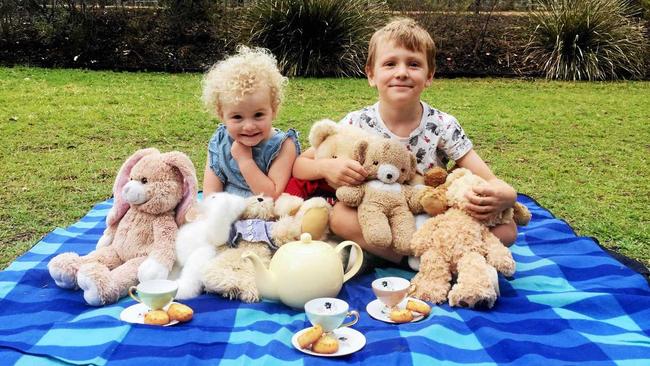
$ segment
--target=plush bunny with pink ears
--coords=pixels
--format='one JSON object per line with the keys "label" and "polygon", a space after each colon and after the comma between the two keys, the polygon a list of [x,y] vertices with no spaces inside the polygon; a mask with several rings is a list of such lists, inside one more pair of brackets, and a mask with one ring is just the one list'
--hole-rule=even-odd
{"label": "plush bunny with pink ears", "polygon": [[148,279],[166,279],[175,260],[175,237],[179,226],[184,223],[186,213],[197,200],[197,181],[195,169],[190,159],[181,152],[160,153],[156,148],[138,150],[121,166],[113,188],[114,204],[107,217],[107,227],[97,244],[96,250],[84,256],[69,252],[54,257],[48,264],[49,274],[61,288],[81,288],[84,292],[84,299],[89,305],[98,306],[114,303],[127,294],[129,287]]}

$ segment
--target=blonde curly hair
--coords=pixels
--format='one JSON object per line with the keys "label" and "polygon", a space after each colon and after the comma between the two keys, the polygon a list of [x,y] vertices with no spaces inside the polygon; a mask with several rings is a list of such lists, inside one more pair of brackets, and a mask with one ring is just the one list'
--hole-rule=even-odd
{"label": "blonde curly hair", "polygon": [[219,118],[223,110],[223,106],[233,103],[238,103],[244,96],[253,92],[258,88],[268,86],[270,90],[272,109],[277,112],[283,99],[284,88],[288,81],[279,71],[276,59],[268,49],[262,48],[250,48],[242,45],[237,48],[237,53],[214,64],[204,76],[203,81],[202,101],[209,112]]}

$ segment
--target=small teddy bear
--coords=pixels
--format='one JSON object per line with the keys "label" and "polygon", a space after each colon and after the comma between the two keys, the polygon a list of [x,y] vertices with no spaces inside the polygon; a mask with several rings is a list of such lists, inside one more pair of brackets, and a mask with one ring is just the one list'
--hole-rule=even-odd
{"label": "small teddy bear", "polygon": [[84,292],[83,297],[89,305],[98,306],[114,303],[127,294],[129,287],[146,280],[167,278],[174,262],[174,239],[179,226],[184,223],[187,211],[196,200],[197,192],[197,181],[194,167],[190,159],[181,152],[160,153],[157,149],[143,149],[134,153],[121,167],[113,187],[114,204],[106,219],[107,227],[97,244],[96,250],[84,256],[69,252],[54,257],[48,264],[49,273],[60,288],[81,288]]}
{"label": "small teddy bear", "polygon": [[[421,203],[425,212],[432,216],[438,215],[452,207],[464,210],[468,202],[465,194],[474,187],[487,183],[484,179],[465,168],[459,168],[453,169],[449,175],[444,168],[433,168],[426,172],[424,177],[426,186],[421,198]],[[514,220],[517,225],[526,226],[532,217],[527,207],[516,201],[514,206],[481,221],[484,224],[490,227],[500,224],[508,223]]]}
{"label": "small teddy bear", "polygon": [[[463,168],[454,169],[449,175],[442,167],[428,171],[425,175],[426,183],[436,189],[426,188],[421,200],[424,210],[433,216],[429,219],[416,231],[411,243],[411,254],[420,257],[419,271],[411,282],[414,286],[412,295],[426,301],[440,303],[448,299],[451,306],[492,308],[499,294],[497,271],[510,277],[515,272],[515,263],[509,250],[490,231],[488,227],[513,221],[520,225],[526,225],[532,216],[526,207],[518,203],[515,206],[484,221],[478,221],[464,211],[467,201],[465,194],[477,185],[485,184],[485,180]],[[452,274],[457,274],[456,285],[451,286]]]}
{"label": "small teddy bear", "polygon": [[319,197],[312,198],[304,201],[299,197],[283,194],[276,200],[261,195],[251,196],[246,199],[246,207],[239,220],[235,222],[230,232],[229,245],[221,247],[217,250],[217,255],[202,268],[201,278],[207,292],[217,293],[230,299],[238,298],[245,302],[254,302],[259,301],[259,294],[255,280],[255,273],[251,262],[242,258],[242,254],[249,251],[256,253],[263,262],[268,265],[273,253],[282,245],[288,242],[297,240],[302,232],[303,222],[307,217],[305,213],[312,209],[323,209],[329,215],[330,207],[324,199]]}
{"label": "small teddy bear", "polygon": [[412,179],[416,171],[416,158],[404,146],[397,142],[389,139],[371,139],[355,142],[353,153],[355,160],[359,161],[368,174],[366,182],[359,186],[347,186],[339,187],[336,192],[337,198],[346,205],[353,207],[358,207],[358,217],[364,239],[367,243],[381,247],[388,247],[392,244],[394,249],[400,253],[405,254],[410,251],[410,241],[415,229],[415,219],[413,214],[422,212],[420,201],[422,189],[404,184]]}

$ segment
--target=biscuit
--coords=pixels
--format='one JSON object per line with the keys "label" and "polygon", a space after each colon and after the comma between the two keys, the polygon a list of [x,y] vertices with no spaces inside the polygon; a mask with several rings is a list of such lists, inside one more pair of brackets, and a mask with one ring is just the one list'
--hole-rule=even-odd
{"label": "biscuit", "polygon": [[422,314],[423,316],[427,316],[430,312],[431,311],[431,307],[427,304],[426,303],[412,300],[408,300],[406,307],[406,309]]}
{"label": "biscuit", "polygon": [[323,328],[318,324],[310,328],[309,328],[300,335],[297,340],[300,347],[303,348],[307,348],[319,339],[323,334]]}
{"label": "biscuit", "polygon": [[170,319],[167,313],[163,310],[153,310],[145,314],[144,319],[144,324],[159,325],[165,325],[169,323]]}
{"label": "biscuit", "polygon": [[329,354],[336,353],[339,348],[339,344],[338,340],[330,335],[324,335],[317,340],[312,346],[312,351],[323,354]]}
{"label": "biscuit", "polygon": [[183,304],[177,303],[173,303],[168,307],[167,313],[171,321],[176,320],[180,322],[186,322],[192,319],[193,315],[193,310],[188,306]]}
{"label": "biscuit", "polygon": [[405,309],[395,309],[390,312],[390,316],[389,316],[391,320],[397,323],[402,323],[411,322],[414,318],[411,312],[411,310]]}

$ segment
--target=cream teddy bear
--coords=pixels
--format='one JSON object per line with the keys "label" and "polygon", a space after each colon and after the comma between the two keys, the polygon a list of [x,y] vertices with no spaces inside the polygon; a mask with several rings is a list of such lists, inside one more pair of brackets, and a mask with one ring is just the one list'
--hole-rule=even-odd
{"label": "cream teddy bear", "polygon": [[[477,307],[492,308],[499,294],[497,271],[510,277],[515,272],[515,263],[509,250],[489,231],[489,226],[509,222],[514,219],[519,225],[525,225],[530,219],[530,213],[526,207],[520,204],[516,210],[511,208],[490,218],[484,222],[479,222],[464,211],[467,200],[464,195],[475,186],[486,183],[483,179],[464,168],[458,168],[447,176],[444,184],[439,186],[434,194],[426,193],[421,201],[424,207],[436,215],[425,222],[416,232],[411,241],[411,254],[420,257],[419,271],[412,280],[413,288],[412,295],[426,301],[440,303],[448,299],[450,306]],[[435,181],[428,181],[432,185],[439,184],[446,173],[438,171],[425,176],[438,177]],[[456,285],[451,286],[452,275],[457,275]]]}
{"label": "cream teddy bear", "polygon": [[174,262],[174,241],[178,226],[184,223],[186,213],[196,199],[197,182],[194,166],[187,156],[179,152],[161,153],[155,149],[143,149],[134,153],[121,167],[113,187],[114,204],[106,218],[107,226],[94,251],[85,256],[69,252],[54,257],[48,264],[49,273],[57,285],[63,288],[82,288],[86,303],[96,306],[114,303],[127,294],[128,288],[143,280],[167,278]]}
{"label": "cream teddy bear", "polygon": [[271,198],[260,195],[248,197],[245,210],[231,231],[230,246],[220,247],[217,251],[217,255],[202,268],[202,281],[207,292],[216,293],[231,299],[238,298],[245,302],[254,302],[259,301],[259,295],[255,281],[255,275],[252,263],[241,256],[248,251],[256,253],[267,266],[275,250],[287,242],[298,240],[304,226],[303,221],[309,218],[306,213],[314,209],[323,209],[328,216],[330,207],[323,198],[317,197],[303,201],[301,198],[283,193],[275,202]]}
{"label": "cream teddy bear", "polygon": [[415,219],[413,214],[422,212],[420,198],[422,190],[405,184],[416,174],[416,159],[404,146],[391,139],[378,139],[362,140],[355,143],[353,154],[356,160],[360,162],[368,174],[366,182],[359,186],[347,186],[339,187],[336,192],[337,198],[346,205],[353,207],[358,207],[358,217],[364,239],[367,243],[381,247],[388,247],[392,244],[394,249],[399,253],[406,254],[410,251],[410,241],[415,229]]}

